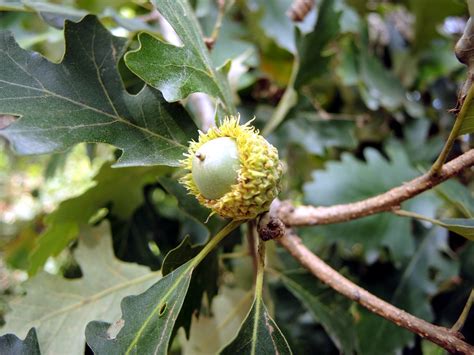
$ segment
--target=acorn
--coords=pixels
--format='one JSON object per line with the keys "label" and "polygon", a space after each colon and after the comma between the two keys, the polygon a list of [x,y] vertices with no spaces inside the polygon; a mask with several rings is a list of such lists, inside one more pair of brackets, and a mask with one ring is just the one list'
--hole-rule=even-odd
{"label": "acorn", "polygon": [[256,129],[248,123],[240,125],[240,117],[229,116],[225,118],[219,126],[210,128],[207,133],[199,132],[199,140],[190,142],[189,151],[184,154],[186,158],[180,162],[188,172],[180,181],[186,187],[188,192],[196,197],[200,203],[222,217],[238,220],[251,219],[268,210],[271,203],[278,195],[282,169],[277,149],[262,137]]}

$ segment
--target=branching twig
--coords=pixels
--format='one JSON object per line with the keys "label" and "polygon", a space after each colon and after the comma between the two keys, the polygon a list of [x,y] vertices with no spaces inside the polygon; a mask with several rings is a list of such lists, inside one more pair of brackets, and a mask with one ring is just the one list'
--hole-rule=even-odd
{"label": "branching twig", "polygon": [[458,354],[474,355],[474,347],[463,341],[460,333],[453,331],[444,327],[437,326],[416,317],[386,302],[353,283],[333,269],[302,244],[299,238],[288,230],[287,236],[279,239],[279,243],[302,265],[321,281],[341,294],[356,302],[370,311],[432,342],[442,347],[451,353]]}
{"label": "branching twig", "polygon": [[371,198],[353,203],[325,207],[303,206],[294,207],[290,202],[285,201],[280,203],[276,208],[278,217],[288,226],[295,226],[329,224],[343,222],[363,217],[382,212],[389,211],[400,206],[401,203],[433,187],[458,174],[464,169],[474,165],[474,148],[445,164],[437,175],[427,173],[404,184],[402,186],[396,187],[384,193]]}
{"label": "branching twig", "polygon": [[217,39],[221,28],[226,9],[226,0],[218,0],[218,12],[216,22],[214,26],[214,28],[211,34],[211,36],[204,39],[206,45],[209,50],[212,50]]}

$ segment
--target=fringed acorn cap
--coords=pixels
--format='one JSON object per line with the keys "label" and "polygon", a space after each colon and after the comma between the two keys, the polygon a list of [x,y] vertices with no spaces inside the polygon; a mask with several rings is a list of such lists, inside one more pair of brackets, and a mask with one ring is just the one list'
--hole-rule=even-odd
{"label": "fringed acorn cap", "polygon": [[[185,159],[181,161],[185,169],[190,171],[180,181],[199,201],[203,205],[209,208],[215,213],[223,217],[238,220],[251,219],[268,210],[271,203],[277,196],[279,192],[279,183],[282,173],[282,168],[279,161],[277,149],[260,136],[255,128],[247,123],[243,125],[239,125],[239,117],[230,116],[224,119],[220,126],[210,128],[206,134],[199,132],[198,142],[192,141]],[[214,172],[217,164],[223,165],[224,173]],[[205,164],[207,159],[210,167],[201,168],[201,164]],[[214,143],[206,144],[217,139]]]}

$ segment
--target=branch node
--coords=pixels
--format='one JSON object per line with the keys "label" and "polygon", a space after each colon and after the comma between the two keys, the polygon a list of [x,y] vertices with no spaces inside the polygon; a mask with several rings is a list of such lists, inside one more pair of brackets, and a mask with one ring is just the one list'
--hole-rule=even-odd
{"label": "branch node", "polygon": [[278,217],[272,216],[270,212],[268,212],[260,216],[257,227],[258,232],[261,240],[264,241],[279,239],[285,235],[285,231],[286,229],[283,223]]}

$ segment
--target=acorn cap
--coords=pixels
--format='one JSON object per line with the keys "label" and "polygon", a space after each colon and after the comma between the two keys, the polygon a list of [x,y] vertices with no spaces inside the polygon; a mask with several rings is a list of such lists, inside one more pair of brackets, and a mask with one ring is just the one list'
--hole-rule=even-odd
{"label": "acorn cap", "polygon": [[[238,220],[251,219],[268,210],[271,203],[277,196],[279,192],[279,184],[282,173],[282,167],[279,160],[277,149],[267,142],[249,122],[243,125],[239,125],[239,117],[230,116],[224,119],[220,126],[210,128],[206,134],[199,132],[199,140],[190,142],[189,151],[185,154],[186,158],[181,161],[184,168],[189,171],[180,181],[192,195],[196,196],[201,204],[209,208],[215,213],[223,217]],[[202,146],[211,141],[223,137],[228,137],[234,139],[238,151],[239,167],[233,162],[227,165],[234,166],[237,170],[236,182],[225,187],[226,191],[222,191],[214,196],[204,188],[201,182],[196,183],[193,173],[193,161],[196,166],[196,159],[201,157],[199,151],[213,145]],[[222,145],[229,147],[229,141]],[[203,195],[210,196],[214,198],[207,198]],[[209,183],[219,180],[217,178]]]}

